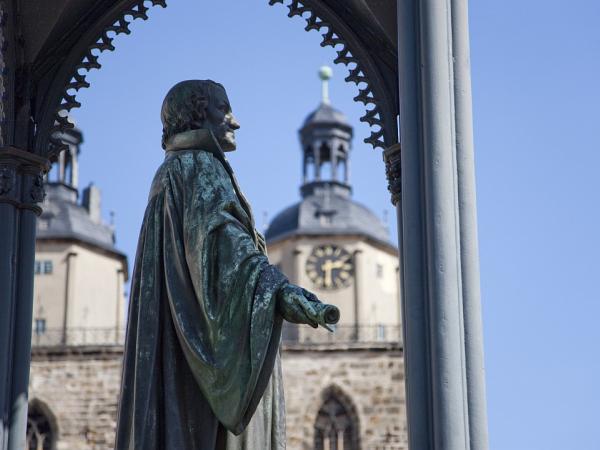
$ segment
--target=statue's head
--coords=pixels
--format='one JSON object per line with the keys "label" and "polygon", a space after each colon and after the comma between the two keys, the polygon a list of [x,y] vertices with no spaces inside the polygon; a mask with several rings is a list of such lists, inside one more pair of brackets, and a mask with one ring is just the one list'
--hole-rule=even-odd
{"label": "statue's head", "polygon": [[232,112],[225,89],[222,85],[211,80],[188,80],[178,83],[169,90],[163,102],[161,113],[161,118],[163,126],[162,147],[166,148],[167,141],[174,135],[185,131],[197,129],[208,129],[213,132],[216,139],[224,151],[232,151],[236,149],[236,144],[234,131],[240,127]]}

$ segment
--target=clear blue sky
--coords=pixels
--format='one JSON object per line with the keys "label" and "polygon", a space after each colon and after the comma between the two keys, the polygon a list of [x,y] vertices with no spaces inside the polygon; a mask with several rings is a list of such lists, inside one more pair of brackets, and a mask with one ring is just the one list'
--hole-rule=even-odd
{"label": "clear blue sky", "polygon": [[[600,261],[599,214],[600,164],[600,1],[507,0],[500,2],[471,2],[470,15],[481,265],[491,450],[600,450]],[[241,127],[238,133],[238,151],[229,157],[261,225],[264,211],[271,217],[298,198],[301,156],[296,133],[305,116],[319,104],[320,88],[316,73],[319,65],[332,63],[333,50],[320,48],[318,33],[305,33],[301,19],[287,19],[285,7],[267,7],[267,1],[216,1],[170,0],[168,9],[153,8],[150,21],[134,24],[132,35],[116,39],[117,52],[101,56],[103,68],[90,74],[91,88],[77,96],[84,106],[73,115],[86,136],[80,163],[82,184],[94,181],[102,190],[105,215],[115,210],[118,246],[133,258],[150,180],[161,161],[159,108],[164,94],[177,80],[209,77],[225,84]],[[361,142],[369,133],[366,125],[358,122],[363,106],[352,101],[357,88],[342,81],[347,69],[336,65],[330,94],[334,105],[345,112],[354,125],[356,136],[352,158],[355,197],[381,215],[388,210],[393,240],[396,233],[380,154]]]}

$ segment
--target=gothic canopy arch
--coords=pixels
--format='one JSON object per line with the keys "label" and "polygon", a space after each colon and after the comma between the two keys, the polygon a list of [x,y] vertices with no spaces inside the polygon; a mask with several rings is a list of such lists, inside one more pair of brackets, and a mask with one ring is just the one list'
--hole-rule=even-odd
{"label": "gothic canopy arch", "polygon": [[[129,25],[135,19],[148,19],[147,12],[153,6],[167,7],[166,0],[63,0],[63,7],[55,25],[47,35],[47,40],[39,45],[38,58],[31,63],[31,78],[35,100],[32,112],[36,125],[33,141],[35,154],[55,159],[61,149],[59,143],[53,140],[54,135],[74,126],[68,120],[69,111],[81,105],[76,99],[77,91],[90,86],[85,74],[93,69],[99,69],[98,57],[101,52],[115,50],[112,41],[117,34],[130,34]],[[348,66],[349,74],[345,80],[355,83],[359,90],[355,100],[365,104],[366,112],[361,121],[368,123],[372,129],[371,135],[364,140],[374,147],[385,148],[397,143],[397,52],[395,20],[389,13],[390,8],[395,8],[395,1],[373,2],[366,0],[268,0],[271,5],[282,4],[288,7],[288,17],[300,16],[306,20],[305,29],[321,31],[323,38],[321,45],[334,47],[338,55],[334,61]]]}

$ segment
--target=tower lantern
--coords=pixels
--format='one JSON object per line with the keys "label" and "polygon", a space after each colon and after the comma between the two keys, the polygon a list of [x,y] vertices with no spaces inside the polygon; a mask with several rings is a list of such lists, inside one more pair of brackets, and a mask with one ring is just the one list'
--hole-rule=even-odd
{"label": "tower lantern", "polygon": [[80,147],[83,142],[83,136],[81,132],[78,128],[74,127],[63,132],[55,136],[65,145],[66,149],[59,154],[57,164],[57,169],[54,178],[49,177],[47,181],[61,184],[72,189],[75,192],[77,192],[79,180],[78,158],[80,151]]}
{"label": "tower lantern", "polygon": [[353,130],[343,113],[332,107],[329,96],[329,81],[333,74],[332,69],[326,65],[319,69],[319,77],[322,82],[322,96],[320,104],[317,109],[308,116],[299,132],[303,155],[303,183],[301,190],[303,197],[311,194],[317,189],[325,187],[332,188],[341,193],[350,194],[350,169],[349,156]]}

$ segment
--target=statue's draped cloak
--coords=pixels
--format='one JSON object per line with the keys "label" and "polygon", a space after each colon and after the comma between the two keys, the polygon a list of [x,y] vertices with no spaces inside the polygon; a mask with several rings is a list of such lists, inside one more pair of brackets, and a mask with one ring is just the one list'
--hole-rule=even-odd
{"label": "statue's draped cloak", "polygon": [[279,351],[281,317],[275,312],[276,292],[287,280],[276,268],[268,264],[262,237],[255,230],[250,207],[240,191],[230,166],[212,136],[203,130],[182,133],[184,138],[175,142],[155,176],[141,230],[132,282],[116,443],[115,450],[277,450],[285,448],[285,423]]}

